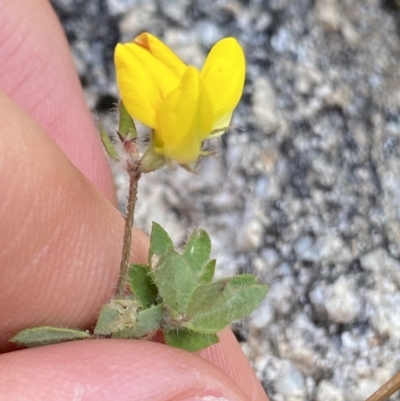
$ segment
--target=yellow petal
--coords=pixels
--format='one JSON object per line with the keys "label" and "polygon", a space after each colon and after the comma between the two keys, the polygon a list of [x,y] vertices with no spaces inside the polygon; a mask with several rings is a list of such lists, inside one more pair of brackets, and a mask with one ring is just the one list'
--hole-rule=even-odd
{"label": "yellow petal", "polygon": [[202,140],[207,137],[212,127],[213,119],[213,112],[207,92],[200,78],[199,71],[193,67],[188,67],[185,72],[182,78],[181,85],[166,98],[159,109],[158,128],[155,132],[154,140],[154,144],[156,152],[181,164],[188,164],[196,160],[199,156],[201,149]]}
{"label": "yellow petal", "polygon": [[236,39],[232,38],[225,38],[218,42],[210,51],[201,72],[201,77],[207,90],[214,112],[214,120],[213,129],[217,129],[229,125],[233,110],[237,106],[242,94],[245,76],[245,59],[243,51]]}
{"label": "yellow petal", "polygon": [[154,36],[148,33],[142,33],[134,39],[134,42],[142,47],[148,51],[171,70],[180,78],[182,77],[185,71],[187,66],[169,49],[164,43]]}
{"label": "yellow petal", "polygon": [[180,82],[178,78],[170,69],[144,49],[136,44],[129,43],[127,44],[117,44],[115,51],[115,61],[117,82],[123,103],[130,115],[149,127],[156,128],[157,112],[164,98],[175,89],[177,88]]}

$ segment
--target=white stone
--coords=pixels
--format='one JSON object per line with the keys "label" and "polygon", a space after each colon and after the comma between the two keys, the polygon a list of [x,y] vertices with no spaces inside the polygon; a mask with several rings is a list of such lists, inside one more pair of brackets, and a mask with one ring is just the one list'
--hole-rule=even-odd
{"label": "white stone", "polygon": [[275,101],[276,95],[272,85],[268,78],[261,76],[254,81],[254,90],[252,98],[252,112],[255,125],[264,133],[268,135],[271,134],[280,127],[280,121],[276,107]]}
{"label": "white stone", "polygon": [[296,255],[300,260],[304,261],[313,262],[317,262],[321,260],[321,256],[319,251],[315,244],[315,242],[312,238],[308,236],[304,236],[299,238],[295,244],[294,248]]}
{"label": "white stone", "polygon": [[336,323],[349,323],[353,321],[361,311],[362,303],[359,295],[355,291],[354,286],[348,278],[341,276],[331,285],[326,288],[326,296],[325,307],[330,320]]}
{"label": "white stone", "polygon": [[398,287],[400,288],[400,262],[396,259],[390,256],[388,252],[383,248],[378,248],[371,251],[360,258],[360,262],[363,269],[378,273],[384,276],[388,276],[395,281]]}
{"label": "white stone", "polygon": [[264,235],[264,226],[260,220],[255,217],[246,223],[242,230],[242,234],[238,238],[238,242],[237,247],[242,251],[248,251],[257,249],[261,246]]}
{"label": "white stone", "polygon": [[134,7],[138,1],[136,0],[106,0],[109,13],[114,16],[116,15],[120,15],[134,9]]}
{"label": "white stone", "polygon": [[378,382],[372,379],[360,379],[350,392],[348,399],[348,401],[363,401],[365,400],[375,392],[380,386]]}
{"label": "white stone", "polygon": [[324,25],[325,29],[326,28],[332,31],[337,31],[340,27],[342,19],[341,11],[338,2],[335,0],[321,0],[316,3],[317,7],[316,8],[318,20]]}
{"label": "white stone", "polygon": [[325,380],[323,380],[319,383],[316,395],[316,401],[343,401],[344,399],[343,394],[341,389],[336,386]]}
{"label": "white stone", "polygon": [[285,395],[285,396],[300,397],[305,395],[305,386],[304,377],[302,373],[289,361],[283,361],[280,371],[274,385],[276,392]]}

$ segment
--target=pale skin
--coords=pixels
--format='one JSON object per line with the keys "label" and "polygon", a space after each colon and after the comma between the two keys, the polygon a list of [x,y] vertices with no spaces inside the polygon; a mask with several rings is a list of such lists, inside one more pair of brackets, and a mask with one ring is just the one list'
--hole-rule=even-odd
{"label": "pale skin", "polygon": [[[14,352],[8,339],[22,328],[49,323],[56,325],[84,328],[90,327],[103,304],[111,297],[116,288],[121,251],[124,220],[116,208],[116,198],[111,174],[101,146],[97,132],[85,103],[62,29],[47,0],[0,0],[0,286],[0,362],[0,393],[2,398],[12,400],[90,400],[103,401],[112,399],[136,401],[147,399],[156,401],[179,400],[198,400],[205,396],[223,397],[230,400],[268,400],[232,333],[228,329],[221,333],[221,342],[196,355],[171,348],[154,342],[105,340],[83,341]],[[142,262],[146,259],[148,238],[136,229],[133,236],[133,261]]]}

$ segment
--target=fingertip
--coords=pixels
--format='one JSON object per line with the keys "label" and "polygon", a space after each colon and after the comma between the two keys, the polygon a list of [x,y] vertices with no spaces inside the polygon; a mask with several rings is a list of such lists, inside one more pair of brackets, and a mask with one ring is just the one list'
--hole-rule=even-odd
{"label": "fingertip", "polygon": [[0,388],[5,399],[21,400],[27,398],[45,401],[57,399],[59,401],[70,400],[79,393],[81,399],[103,401],[114,399],[121,401],[142,401],[146,399],[154,401],[224,400],[231,401],[250,401],[243,392],[228,376],[211,364],[195,355],[160,344],[133,340],[86,340],[21,351],[4,355],[0,360]]}
{"label": "fingertip", "polygon": [[37,0],[14,0],[1,2],[0,9],[0,77],[0,88],[4,91],[36,120],[64,151],[68,157],[99,190],[116,205],[115,188],[110,170],[96,129],[85,101],[64,33],[49,1]]}
{"label": "fingertip", "polygon": [[268,401],[268,398],[265,392],[242,350],[236,338],[230,329],[227,328],[220,333],[219,332],[220,342],[199,352],[199,355],[217,366],[222,370],[238,384],[250,398],[251,400]]}

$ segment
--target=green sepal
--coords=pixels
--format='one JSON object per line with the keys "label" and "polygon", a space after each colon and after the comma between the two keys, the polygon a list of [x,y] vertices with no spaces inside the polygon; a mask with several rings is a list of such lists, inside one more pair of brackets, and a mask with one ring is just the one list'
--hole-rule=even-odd
{"label": "green sepal", "polygon": [[138,314],[137,322],[135,326],[131,328],[127,328],[120,331],[116,332],[112,335],[112,338],[138,339],[143,337],[148,334],[155,332],[160,329],[160,325],[162,320],[163,314],[163,304],[158,304],[160,305],[152,306],[147,309],[141,310]]}
{"label": "green sepal", "polygon": [[213,333],[218,332],[234,321],[243,318],[257,308],[266,295],[268,290],[268,286],[264,284],[258,284],[256,277],[249,275],[245,275],[224,279],[210,283],[201,283],[192,294],[191,299],[186,311],[188,317],[188,321],[182,323],[182,326],[197,331],[204,333]]}
{"label": "green sepal", "polygon": [[148,261],[149,265],[153,267],[166,252],[175,248],[171,239],[165,230],[157,223],[153,222],[152,227],[150,239],[150,246],[149,250]]}
{"label": "green sepal", "polygon": [[118,110],[119,118],[119,125],[118,132],[122,139],[126,141],[132,140],[137,138],[137,132],[135,124],[133,120],[129,114],[128,113],[122,101],[120,101]]}
{"label": "green sepal", "polygon": [[209,261],[203,266],[199,278],[202,282],[210,282],[213,280],[215,271],[216,261],[217,260],[213,259]]}
{"label": "green sepal", "polygon": [[107,336],[127,328],[131,328],[135,327],[137,320],[139,309],[139,304],[136,300],[126,299],[112,299],[109,303],[104,306],[101,311],[93,334]]}
{"label": "green sepal", "polygon": [[193,352],[198,351],[219,342],[219,337],[215,334],[207,334],[201,333],[186,329],[181,329],[177,330],[171,330],[164,333],[165,340],[168,345],[188,351]]}
{"label": "green sepal", "polygon": [[197,276],[201,274],[202,269],[209,259],[211,250],[211,241],[209,236],[205,230],[201,229],[195,229],[191,235],[184,249],[183,255],[188,261]]}
{"label": "green sepal", "polygon": [[152,274],[153,276],[153,280],[157,287],[164,304],[169,311],[172,319],[176,318],[185,314],[188,305],[192,295],[198,284],[197,280],[190,266],[184,257],[176,252],[177,251],[170,250],[162,256],[158,263],[157,268]]}
{"label": "green sepal", "polygon": [[68,341],[86,339],[92,336],[86,331],[72,329],[47,326],[42,326],[44,327],[39,327],[27,329],[24,330],[15,335],[10,341],[19,345],[30,347],[42,346],[47,345]]}
{"label": "green sepal", "polygon": [[162,167],[167,163],[168,165],[168,162],[166,158],[158,154],[154,149],[154,144],[151,140],[147,149],[143,155],[141,159],[140,167],[140,171],[143,173],[147,173],[152,172]]}
{"label": "green sepal", "polygon": [[149,274],[150,270],[149,266],[145,265],[135,264],[131,264],[129,272],[129,282],[131,290],[137,301],[141,304],[142,308],[147,308],[156,302],[158,291]]}
{"label": "green sepal", "polygon": [[120,160],[118,153],[108,134],[105,130],[101,123],[100,123],[99,127],[100,135],[101,140],[104,148],[108,156],[113,160],[117,162]]}

